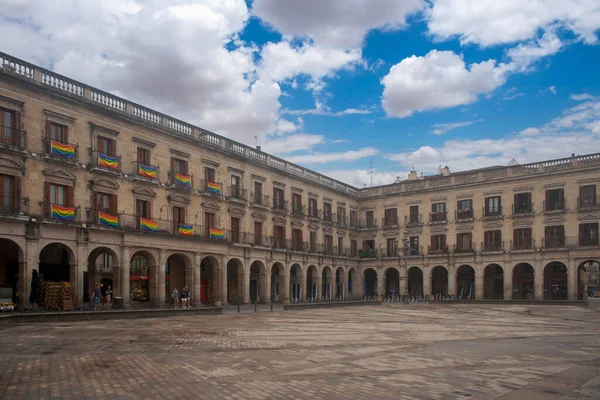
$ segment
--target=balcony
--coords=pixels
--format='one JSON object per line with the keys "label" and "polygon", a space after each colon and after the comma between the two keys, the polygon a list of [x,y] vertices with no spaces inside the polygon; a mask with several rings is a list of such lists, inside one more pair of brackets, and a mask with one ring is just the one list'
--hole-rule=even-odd
{"label": "balcony", "polygon": [[[180,223],[176,221],[164,219],[155,219],[145,218],[135,214],[120,213],[115,217],[118,217],[118,228],[149,233],[165,234],[177,236],[219,241],[225,241],[229,242],[233,239],[238,243],[242,243],[246,234],[238,231],[225,230],[221,228],[201,225]],[[98,225],[105,225],[99,221],[99,214],[94,214],[94,223]]]}
{"label": "balcony", "polygon": [[352,229],[354,229],[358,228],[358,219],[356,218],[350,218],[348,227]]}
{"label": "balcony", "polygon": [[430,223],[442,223],[447,222],[447,213],[446,211],[440,212],[442,211],[439,211],[435,212],[431,212],[430,215]]}
{"label": "balcony", "polygon": [[364,259],[377,258],[377,251],[372,249],[366,249],[368,250],[363,250],[359,251],[359,258]]}
{"label": "balcony", "polygon": [[201,189],[203,194],[212,196],[221,197],[223,196],[223,188],[221,183],[219,182],[215,182],[208,180],[202,180],[201,183]]}
{"label": "balcony", "polygon": [[553,238],[542,238],[542,249],[548,249],[565,248],[566,246],[566,241],[564,237],[557,237]]}
{"label": "balcony", "polygon": [[526,202],[519,205],[517,205],[513,204],[512,209],[512,213],[513,217],[517,216],[521,216],[532,215],[533,213],[533,203],[531,202]]}
{"label": "balcony", "polygon": [[308,246],[307,242],[304,242],[300,240],[288,240],[288,243],[286,247],[292,251],[301,252],[306,252]]}
{"label": "balcony", "polygon": [[411,246],[408,248],[408,252],[406,253],[406,257],[418,257],[422,255],[423,255],[423,246],[417,245],[415,246]]}
{"label": "balcony", "polygon": [[455,213],[455,220],[459,221],[472,220],[474,217],[473,213],[474,214],[472,209],[465,209],[463,210],[456,210]]}
{"label": "balcony", "polygon": [[0,149],[4,151],[12,151],[23,152],[27,147],[27,131],[18,129],[14,126],[0,126]]}
{"label": "balcony", "polygon": [[326,244],[324,245],[323,246],[323,254],[325,255],[332,256],[337,255],[337,247],[332,245],[328,245]]}
{"label": "balcony", "polygon": [[504,242],[502,241],[497,241],[493,242],[482,242],[481,245],[482,252],[503,252],[504,250]]}
{"label": "balcony", "polygon": [[580,235],[578,239],[578,246],[581,247],[598,247],[600,243],[597,235]]}
{"label": "balcony", "polygon": [[531,239],[527,240],[517,242],[511,241],[510,242],[510,247],[511,251],[530,251],[535,250],[535,241],[534,239]]}
{"label": "balcony", "polygon": [[288,205],[288,201],[283,200],[279,199],[273,199],[272,207],[272,211],[274,212],[283,213],[287,213],[289,208]]}
{"label": "balcony", "polygon": [[455,244],[454,246],[453,253],[456,254],[463,254],[474,253],[475,251],[475,247],[474,243],[470,243],[466,244],[462,243],[464,244]]}
{"label": "balcony", "polygon": [[559,201],[554,201],[550,202],[546,201],[543,202],[543,209],[545,213],[556,213],[565,212],[566,210],[566,201],[563,199]]}
{"label": "balcony", "polygon": [[244,232],[243,239],[243,243],[246,244],[256,246],[271,247],[272,245],[272,237],[259,234],[245,233]]}
{"label": "balcony", "polygon": [[10,216],[29,215],[29,200],[26,198],[17,197],[9,196],[0,196],[0,216]]}
{"label": "balcony", "polygon": [[272,248],[276,249],[285,250],[289,248],[287,246],[288,242],[289,241],[283,238],[273,237],[273,239]]}
{"label": "balcony", "polygon": [[304,218],[306,214],[306,206],[299,204],[297,204],[292,206],[291,215],[296,218]]}
{"label": "balcony", "polygon": [[246,202],[247,200],[247,191],[244,189],[237,185],[232,185],[227,188],[227,195],[229,200],[232,200],[242,202]]}
{"label": "balcony", "polygon": [[147,164],[142,163],[137,161],[133,161],[133,170],[134,168],[133,174],[138,178],[143,180],[154,181],[158,181],[160,178],[160,170],[158,166]]}
{"label": "balcony", "polygon": [[175,171],[169,171],[169,184],[172,189],[179,189],[185,191],[194,190],[193,180],[193,176],[179,173]]}
{"label": "balcony", "polygon": [[392,247],[394,248],[387,248],[385,252],[385,257],[391,258],[398,257],[399,252],[397,247]]}
{"label": "balcony", "polygon": [[378,228],[377,219],[368,219],[366,220],[358,220],[358,229],[363,230],[379,229]]}
{"label": "balcony", "polygon": [[482,207],[482,212],[483,218],[488,219],[502,218],[502,206],[497,206],[499,207]]}
{"label": "balcony", "polygon": [[315,243],[309,242],[308,245],[307,251],[312,254],[318,254],[319,252],[319,246]]}
{"label": "balcony", "polygon": [[577,200],[577,205],[579,210],[594,209],[598,208],[600,204],[600,197],[597,197],[592,196],[588,197],[578,197]]}
{"label": "balcony", "polygon": [[49,138],[43,138],[43,144],[45,153],[47,158],[53,160],[60,161],[73,164],[77,163],[79,159],[79,153],[77,144],[65,143],[53,140]]}
{"label": "balcony", "polygon": [[316,220],[322,220],[322,211],[315,208],[310,208],[309,206],[308,211],[307,219],[318,221]]}
{"label": "balcony", "polygon": [[444,255],[449,254],[449,248],[446,244],[446,246],[439,248],[433,248],[430,246],[428,246],[428,249],[427,254],[430,255]]}
{"label": "balcony", "polygon": [[110,156],[106,154],[96,151],[92,151],[92,171],[104,172],[116,175],[120,175],[122,170],[121,163],[121,157],[117,156]]}
{"label": "balcony", "polygon": [[397,217],[387,217],[383,219],[383,227],[384,229],[388,228],[396,228],[399,226]]}
{"label": "balcony", "polygon": [[251,206],[266,208],[268,209],[270,207],[270,203],[269,196],[264,195],[260,193],[251,193],[250,196],[250,202]]}
{"label": "balcony", "polygon": [[43,207],[43,217],[44,219],[62,223],[79,223],[79,207],[58,205],[59,204],[47,203],[43,202],[39,204]]}
{"label": "balcony", "polygon": [[90,210],[88,214],[87,221],[88,225],[92,226],[96,226],[109,229],[118,229],[122,227],[121,219],[119,214],[113,215],[109,213],[105,213],[101,211],[94,210]]}
{"label": "balcony", "polygon": [[333,224],[334,220],[334,214],[330,213],[324,212],[322,218],[322,222],[325,224]]}
{"label": "balcony", "polygon": [[336,224],[339,227],[344,228],[348,226],[348,220],[346,216],[338,214]]}
{"label": "balcony", "polygon": [[405,216],[405,217],[404,221],[406,226],[418,226],[423,224],[422,218],[422,214],[419,214],[415,215]]}

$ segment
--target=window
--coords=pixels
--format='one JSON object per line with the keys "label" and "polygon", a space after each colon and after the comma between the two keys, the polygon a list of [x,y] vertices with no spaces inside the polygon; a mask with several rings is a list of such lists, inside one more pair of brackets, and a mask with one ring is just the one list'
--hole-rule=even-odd
{"label": "window", "polygon": [[417,205],[411,205],[409,208],[409,223],[413,224],[417,224],[420,223],[419,218],[419,206]]}
{"label": "window", "polygon": [[434,252],[440,253],[445,252],[446,248],[446,235],[432,235],[431,238],[431,250]]}
{"label": "window", "polygon": [[366,227],[369,228],[375,227],[374,212],[375,211],[367,211],[365,212],[366,222]]}
{"label": "window", "polygon": [[363,254],[364,252],[366,256],[374,256],[375,254],[375,241],[373,240],[363,240]]}
{"label": "window", "polygon": [[15,144],[14,140],[15,136],[14,133],[17,128],[16,123],[15,112],[8,110],[4,109],[0,109],[0,143],[9,144]]}
{"label": "window", "polygon": [[351,256],[356,257],[358,253],[357,245],[357,241],[355,239],[351,239],[351,246],[350,250],[351,252]]}
{"label": "window", "polygon": [[293,250],[299,251],[303,250],[303,233],[301,229],[293,229],[292,233],[293,243]]}
{"label": "window", "polygon": [[337,206],[337,215],[338,219],[337,221],[339,225],[346,225],[346,208],[342,206]]}
{"label": "window", "polygon": [[413,255],[418,255],[420,250],[419,237],[417,236],[411,236],[409,239],[410,253],[408,254]]}
{"label": "window", "polygon": [[308,206],[309,204],[309,216],[312,217],[318,217],[317,202],[317,200],[313,198],[310,198],[309,201]]}
{"label": "window", "polygon": [[398,224],[397,219],[397,209],[395,208],[391,208],[389,209],[385,209],[384,211],[384,215],[385,219],[384,222],[384,226],[395,226]]}
{"label": "window", "polygon": [[293,212],[298,213],[302,213],[302,198],[300,194],[294,193],[292,195],[292,206]]}
{"label": "window", "polygon": [[564,199],[564,189],[555,189],[551,190],[547,190],[546,192],[545,211],[559,210],[563,210],[565,208]]}
{"label": "window", "polygon": [[498,251],[502,250],[502,235],[501,237],[502,231],[500,230],[495,230],[493,231],[488,231],[484,232],[484,250],[491,251]]}
{"label": "window", "polygon": [[232,242],[239,242],[240,240],[240,220],[241,219],[232,217],[231,220],[231,238]]}
{"label": "window", "polygon": [[173,211],[172,209],[173,216],[173,220],[174,232],[178,232],[179,224],[184,224],[186,223],[185,214],[185,209],[186,208],[182,207],[173,206]]}
{"label": "window", "polygon": [[175,158],[171,158],[171,160],[172,170],[177,173],[184,175],[188,175],[188,164],[186,160],[183,160]]}
{"label": "window", "polygon": [[262,199],[263,190],[262,183],[260,182],[255,181],[254,184],[254,202],[255,204],[264,205]]}
{"label": "window", "polygon": [[281,226],[275,226],[274,229],[275,243],[275,247],[278,248],[284,248],[285,246],[285,227]]}
{"label": "window", "polygon": [[579,207],[583,207],[594,206],[596,205],[596,185],[589,185],[585,186],[581,186],[579,189]]}
{"label": "window", "polygon": [[137,152],[137,160],[138,164],[151,165],[151,155],[150,150],[138,147]]}
{"label": "window", "polygon": [[95,201],[95,211],[106,213],[113,216],[117,214],[117,196],[112,194],[108,194],[99,192],[96,192],[95,195],[96,200]]}
{"label": "window", "polygon": [[514,195],[514,214],[530,213],[532,212],[531,193],[520,193]]}
{"label": "window", "polygon": [[343,253],[344,241],[343,237],[338,237],[338,255],[340,255],[340,257]]}
{"label": "window", "polygon": [[209,167],[205,167],[205,179],[207,182],[211,182],[216,183],[216,176],[215,169]]}
{"label": "window", "polygon": [[432,203],[431,221],[435,222],[438,221],[445,221],[446,219],[446,204],[444,203]]}
{"label": "window", "polygon": [[599,242],[598,237],[598,223],[589,223],[585,224],[579,224],[579,241],[582,246],[598,245]]}
{"label": "window", "polygon": [[323,216],[325,221],[332,221],[332,211],[331,204],[329,203],[324,203],[323,206],[324,207],[323,212]]}
{"label": "window", "polygon": [[529,249],[533,249],[532,236],[532,228],[524,228],[522,229],[514,229],[514,236],[513,249],[518,250]]}
{"label": "window", "polygon": [[355,210],[350,210],[350,227],[356,227],[357,225],[357,218],[358,220],[357,211]]}
{"label": "window", "polygon": [[254,244],[257,245],[262,245],[262,223],[260,222],[256,222],[255,220],[254,225]]}
{"label": "window", "polygon": [[317,249],[317,236],[316,232],[310,232],[309,238],[310,242],[310,251],[314,253]]}
{"label": "window", "polygon": [[0,175],[0,212],[11,214],[18,210],[19,199],[20,195],[20,178],[7,175]]}
{"label": "window", "polygon": [[210,238],[210,228],[214,228],[217,227],[216,224],[216,217],[214,213],[205,212],[204,216],[205,226],[205,238]]}
{"label": "window", "polygon": [[330,255],[333,254],[333,236],[331,235],[324,235],[325,253]]}
{"label": "window", "polygon": [[100,136],[98,136],[97,139],[97,152],[106,155],[113,157],[116,156],[116,141],[113,139]]}
{"label": "window", "polygon": [[138,200],[140,199],[136,200],[136,214],[141,217],[149,219],[153,218],[152,217],[151,203],[150,201],[142,200]]}
{"label": "window", "polygon": [[73,207],[73,187],[69,187],[50,183],[47,183],[47,194],[48,204],[53,204],[68,207]]}
{"label": "window", "polygon": [[456,244],[456,248],[458,252],[467,252],[472,251],[472,233],[468,232],[470,233],[458,233],[457,236]]}
{"label": "window", "polygon": [[471,198],[466,200],[461,200],[457,201],[457,219],[466,219],[473,218],[473,211],[472,202]]}
{"label": "window", "polygon": [[387,239],[386,243],[387,245],[387,255],[388,257],[392,257],[396,256],[396,247],[397,239],[395,239],[391,238],[393,239]]}
{"label": "window", "polygon": [[564,247],[564,226],[551,226],[549,227],[545,227],[545,231],[544,246],[548,248]]}
{"label": "window", "polygon": [[241,179],[240,177],[236,175],[232,175],[231,178],[231,195],[233,198],[240,199],[241,197]]}
{"label": "window", "polygon": [[68,127],[63,125],[58,124],[53,122],[50,122],[50,138],[55,141],[63,143],[68,143]]}
{"label": "window", "polygon": [[285,210],[284,195],[284,190],[280,188],[273,188],[273,208],[279,210]]}
{"label": "window", "polygon": [[486,217],[495,216],[500,216],[502,212],[501,203],[501,197],[499,196],[495,196],[493,197],[486,197],[485,202],[485,215]]}

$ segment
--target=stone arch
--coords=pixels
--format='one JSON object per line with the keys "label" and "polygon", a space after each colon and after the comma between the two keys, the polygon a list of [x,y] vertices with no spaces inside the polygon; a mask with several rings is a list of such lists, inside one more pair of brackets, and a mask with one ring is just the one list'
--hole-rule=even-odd
{"label": "stone arch", "polygon": [[289,285],[290,301],[293,303],[298,303],[301,301],[302,295],[304,288],[302,288],[302,273],[303,275],[301,264],[295,263],[291,265],[289,275]]}
{"label": "stone arch", "polygon": [[591,259],[582,262],[578,265],[577,272],[577,299],[582,300],[586,299],[589,294],[600,292],[600,262],[596,260]]}
{"label": "stone arch", "polygon": [[464,299],[475,299],[475,269],[471,266],[467,264],[463,264],[457,269],[456,276],[456,292],[457,298]]}
{"label": "stone arch", "polygon": [[568,300],[568,268],[563,262],[554,261],[549,263],[544,267],[543,274],[543,300]]}
{"label": "stone arch", "polygon": [[157,271],[158,261],[152,252],[147,250],[139,250],[134,252],[133,252],[130,258],[129,267],[131,301],[150,301],[154,302],[157,298],[157,293],[151,289],[156,287]]}
{"label": "stone arch", "polygon": [[[185,253],[171,252],[166,259],[165,274],[165,299],[169,304],[172,300],[172,293],[175,288],[181,296],[182,291],[185,286],[188,286],[189,297],[193,295],[193,288],[191,283],[193,279],[193,263],[191,258],[187,255]],[[194,299],[190,299],[191,303]]]}
{"label": "stone arch", "polygon": [[84,302],[89,302],[94,290],[96,284],[100,284],[103,297],[109,285],[112,287],[113,293],[120,293],[120,277],[118,273],[120,265],[120,259],[117,252],[113,248],[106,246],[98,246],[91,250],[88,255],[87,262],[87,286],[84,278],[83,299]]}
{"label": "stone arch", "polygon": [[331,300],[334,296],[333,289],[334,291],[334,276],[331,267],[325,265],[322,270],[321,277],[321,291],[323,300]]}
{"label": "stone arch", "polygon": [[408,281],[407,288],[409,295],[414,296],[420,295],[424,295],[423,290],[423,272],[421,268],[417,266],[409,267],[408,274],[408,278],[407,276]]}
{"label": "stone arch", "polygon": [[448,294],[448,270],[443,266],[439,265],[434,267],[431,271],[431,295],[434,296],[437,294],[444,295]]}
{"label": "stone arch", "polygon": [[496,264],[490,264],[485,267],[484,272],[484,299],[504,299],[504,270],[500,265]]}
{"label": "stone arch", "polygon": [[77,261],[74,250],[69,245],[59,242],[52,242],[43,247],[39,254],[39,272],[41,281],[61,281],[70,282],[73,286],[77,280]]}
{"label": "stone arch", "polygon": [[280,262],[274,262],[271,267],[271,302],[279,302],[283,300],[283,287],[284,283],[285,269],[284,265]]}
{"label": "stone arch", "polygon": [[226,301],[230,304],[244,304],[243,291],[243,283],[244,267],[242,261],[237,258],[231,258],[227,263],[227,269],[226,273],[227,281],[227,296]]}
{"label": "stone arch", "polygon": [[212,304],[216,305],[220,303],[221,299],[221,268],[217,257],[212,255],[205,255],[202,259],[200,265],[200,274],[201,278],[200,287],[200,302],[206,304]]}
{"label": "stone arch", "polygon": [[249,287],[249,292],[250,302],[253,303],[259,302],[263,303],[267,301],[266,294],[266,266],[262,261],[258,260],[254,260],[251,264],[250,269],[249,280],[250,278]]}
{"label": "stone arch", "polygon": [[359,284],[359,281],[358,281],[356,268],[352,267],[348,270],[347,276],[348,280],[347,281],[347,292],[348,296],[353,295],[355,295],[359,293],[356,287],[357,284]]}
{"label": "stone arch", "polygon": [[514,266],[512,272],[513,273],[512,280],[512,299],[522,299],[533,300],[535,297],[535,287],[534,283],[535,271],[532,265],[528,263],[519,263]]}
{"label": "stone arch", "polygon": [[306,280],[307,298],[312,302],[316,301],[319,295],[318,291],[319,273],[317,267],[314,265],[309,265],[306,272],[307,275]]}
{"label": "stone arch", "polygon": [[400,275],[398,269],[394,267],[389,267],[384,272],[384,276],[385,280],[384,287],[385,293],[381,294],[385,297],[390,296],[396,296],[400,294]]}
{"label": "stone arch", "polygon": [[378,278],[376,270],[372,268],[368,268],[363,271],[364,285],[364,294],[368,296],[372,296],[378,294],[377,291],[378,290],[377,285],[377,278]]}
{"label": "stone arch", "polygon": [[26,263],[22,247],[16,242],[10,239],[0,238],[0,265],[0,278],[4,283],[3,287],[4,291],[2,298],[11,298],[13,303],[22,308],[28,302],[29,292],[24,290],[26,281],[32,279],[26,275]]}
{"label": "stone arch", "polygon": [[335,287],[334,294],[336,300],[340,301],[346,298],[347,294],[345,281],[346,277],[344,269],[345,268],[339,267],[335,271]]}

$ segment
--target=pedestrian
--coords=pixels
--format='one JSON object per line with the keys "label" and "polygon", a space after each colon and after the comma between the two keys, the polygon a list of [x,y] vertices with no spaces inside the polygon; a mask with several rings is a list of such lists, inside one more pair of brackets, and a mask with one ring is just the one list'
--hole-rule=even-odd
{"label": "pedestrian", "polygon": [[96,286],[94,290],[94,310],[96,311],[98,308],[101,298],[102,298],[100,284],[96,284]]}
{"label": "pedestrian", "polygon": [[107,309],[109,310],[111,309],[112,291],[111,287],[112,286],[108,285],[105,294],[105,300]]}
{"label": "pedestrian", "polygon": [[184,286],[184,289],[183,287],[181,295],[182,301],[182,307],[185,308],[189,308],[189,291],[187,286]]}
{"label": "pedestrian", "polygon": [[174,303],[174,308],[177,309],[179,305],[179,293],[177,289],[178,288],[175,288],[172,293],[172,299]]}

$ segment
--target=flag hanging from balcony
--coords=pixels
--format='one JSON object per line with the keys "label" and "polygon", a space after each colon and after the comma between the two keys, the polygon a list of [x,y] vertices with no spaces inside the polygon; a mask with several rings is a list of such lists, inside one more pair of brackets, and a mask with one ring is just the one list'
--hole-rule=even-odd
{"label": "flag hanging from balcony", "polygon": [[158,226],[157,222],[152,220],[143,218],[144,217],[140,217],[140,229],[147,231],[155,232],[158,230]]}
{"label": "flag hanging from balcony", "polygon": [[51,218],[64,221],[73,221],[75,217],[75,207],[65,207],[53,204],[51,206]]}
{"label": "flag hanging from balcony", "polygon": [[118,227],[119,225],[119,221],[118,216],[113,216],[99,211],[98,216],[98,224],[103,225],[111,227]]}
{"label": "flag hanging from balcony", "polygon": [[138,170],[139,175],[145,177],[153,179],[157,179],[157,168],[155,167],[142,164],[139,164],[139,172]]}
{"label": "flag hanging from balcony", "polygon": [[183,186],[187,187],[191,187],[191,177],[189,176],[178,173],[176,173],[176,183]]}
{"label": "flag hanging from balcony", "polygon": [[74,158],[76,154],[75,149],[75,145],[65,144],[52,140],[51,141],[51,154],[56,155],[63,157],[70,158]]}
{"label": "flag hanging from balcony", "polygon": [[207,191],[210,193],[220,194],[221,192],[221,184],[219,183],[207,182]]}
{"label": "flag hanging from balcony", "polygon": [[193,236],[194,233],[193,226],[194,225],[178,224],[178,231],[179,235],[184,236]]}
{"label": "flag hanging from balcony", "polygon": [[118,168],[118,157],[113,157],[100,153],[98,153],[98,166],[100,167],[117,170]]}
{"label": "flag hanging from balcony", "polygon": [[210,228],[210,238],[213,239],[224,239],[224,232],[222,229],[214,228]]}

